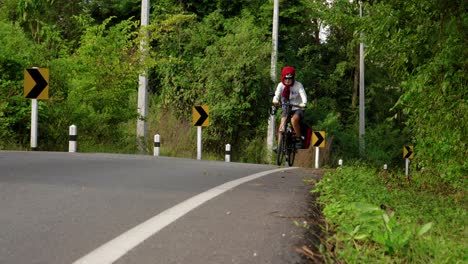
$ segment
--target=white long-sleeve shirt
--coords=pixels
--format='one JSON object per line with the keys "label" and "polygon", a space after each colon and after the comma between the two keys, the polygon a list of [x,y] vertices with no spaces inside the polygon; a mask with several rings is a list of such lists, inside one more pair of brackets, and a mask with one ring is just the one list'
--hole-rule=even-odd
{"label": "white long-sleeve shirt", "polygon": [[[306,104],[307,102],[307,96],[305,90],[303,86],[300,82],[296,81],[295,81],[293,86],[290,89],[290,93],[289,102],[292,104],[296,105],[300,105],[301,103]],[[280,82],[277,87],[273,98],[273,102],[280,102],[280,99],[282,99],[282,94],[284,87],[284,83]],[[293,109],[291,110],[295,110],[299,107],[293,107]]]}

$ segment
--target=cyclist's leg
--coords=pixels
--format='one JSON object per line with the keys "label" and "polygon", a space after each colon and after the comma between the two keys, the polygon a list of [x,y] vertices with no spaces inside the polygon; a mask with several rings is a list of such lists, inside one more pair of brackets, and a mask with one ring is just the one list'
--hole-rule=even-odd
{"label": "cyclist's leg", "polygon": [[273,150],[275,153],[279,153],[278,152],[280,141],[280,137],[281,139],[283,128],[284,130],[284,125],[286,121],[286,117],[283,117],[282,115],[281,119],[279,127],[278,125],[277,140],[277,147],[274,147]]}
{"label": "cyclist's leg", "polygon": [[303,110],[301,109],[299,109],[295,111],[293,117],[292,115],[291,121],[293,128],[296,134],[296,137],[300,137],[301,135],[300,123],[301,123],[303,116]]}
{"label": "cyclist's leg", "polygon": [[280,140],[279,140],[281,136],[282,131],[283,132],[286,120],[286,116],[281,115],[283,116],[281,116],[281,121],[279,126],[278,128],[278,132],[277,137],[278,135],[278,142],[277,140],[278,144]]}
{"label": "cyclist's leg", "polygon": [[302,148],[301,125],[300,127],[300,125],[303,118],[303,110],[301,109],[297,109],[299,110],[296,110],[291,120],[292,125],[294,130],[296,134],[295,137],[296,135],[297,148]]}

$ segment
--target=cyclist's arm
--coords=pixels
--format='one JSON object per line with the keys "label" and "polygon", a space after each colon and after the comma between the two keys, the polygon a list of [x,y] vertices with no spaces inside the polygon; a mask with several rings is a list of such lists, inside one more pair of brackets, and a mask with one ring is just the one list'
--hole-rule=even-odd
{"label": "cyclist's arm", "polygon": [[302,85],[301,83],[301,87],[299,89],[299,93],[302,100],[303,105],[304,104],[307,104],[307,95],[305,90],[303,86]]}
{"label": "cyclist's arm", "polygon": [[284,87],[282,83],[279,83],[276,89],[275,94],[273,98],[273,102],[280,102],[280,98],[281,98],[282,91]]}

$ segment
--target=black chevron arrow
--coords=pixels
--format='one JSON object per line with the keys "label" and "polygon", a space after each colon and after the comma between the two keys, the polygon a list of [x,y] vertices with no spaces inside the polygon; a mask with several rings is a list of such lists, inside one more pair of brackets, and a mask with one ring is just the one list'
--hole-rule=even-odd
{"label": "black chevron arrow", "polygon": [[405,148],[407,152],[407,153],[404,158],[410,158],[413,152],[412,151],[410,146],[405,146]]}
{"label": "black chevron arrow", "polygon": [[314,144],[313,146],[315,147],[319,147],[324,140],[324,139],[321,134],[320,131],[314,131],[315,137],[316,135],[317,140]]}
{"label": "black chevron arrow", "polygon": [[34,99],[37,98],[48,85],[47,81],[45,80],[41,74],[38,69],[27,69],[28,72],[36,84],[35,85],[27,95],[26,98],[30,98]]}
{"label": "black chevron arrow", "polygon": [[205,121],[208,117],[208,115],[204,110],[202,106],[195,106],[196,111],[200,114],[200,118],[198,119],[194,125],[195,126],[202,126]]}

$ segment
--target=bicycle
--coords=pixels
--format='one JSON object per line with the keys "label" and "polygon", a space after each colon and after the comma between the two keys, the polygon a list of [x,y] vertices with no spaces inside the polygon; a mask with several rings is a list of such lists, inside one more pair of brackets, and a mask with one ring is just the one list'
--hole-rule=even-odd
{"label": "bicycle", "polygon": [[[293,129],[291,121],[292,115],[292,107],[300,107],[300,106],[287,103],[283,103],[282,106],[285,106],[286,116],[286,121],[283,128],[279,139],[277,151],[277,165],[281,166],[285,157],[287,162],[289,166],[292,166],[294,162],[296,153],[297,153],[297,149],[296,144],[297,142],[294,137],[295,133]],[[273,105],[272,111],[276,114],[277,107]]]}

